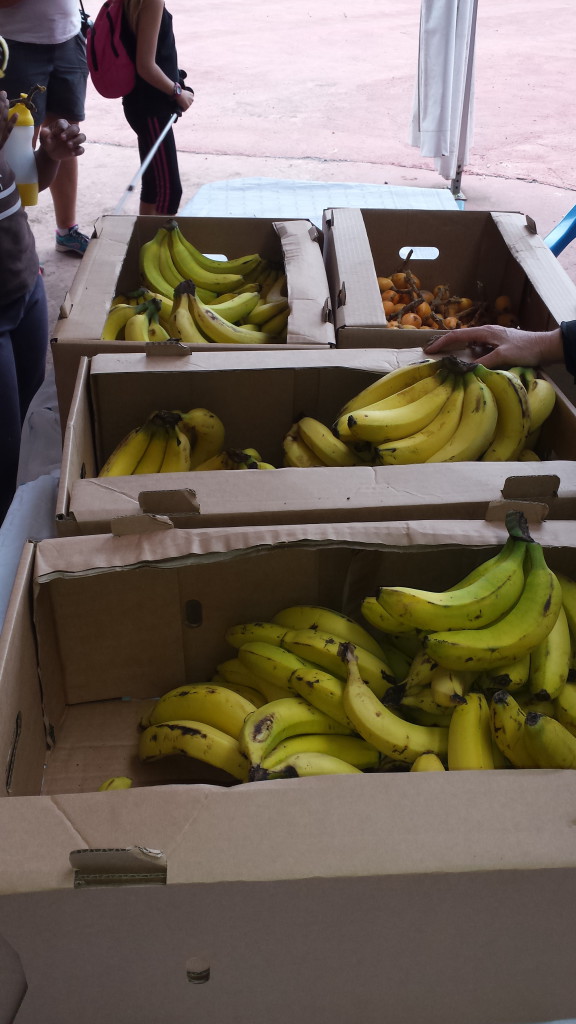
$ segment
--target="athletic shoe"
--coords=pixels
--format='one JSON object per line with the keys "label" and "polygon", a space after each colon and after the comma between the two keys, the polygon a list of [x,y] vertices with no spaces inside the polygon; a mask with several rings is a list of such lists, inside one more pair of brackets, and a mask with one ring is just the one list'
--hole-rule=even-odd
{"label": "athletic shoe", "polygon": [[57,252],[70,253],[82,256],[86,250],[89,242],[88,236],[79,231],[78,227],[73,227],[67,233],[63,234],[56,232],[56,243],[55,247]]}

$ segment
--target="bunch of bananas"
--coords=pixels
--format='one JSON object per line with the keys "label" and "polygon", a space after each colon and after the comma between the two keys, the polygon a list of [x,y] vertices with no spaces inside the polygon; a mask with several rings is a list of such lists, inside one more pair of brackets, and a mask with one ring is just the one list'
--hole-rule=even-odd
{"label": "bunch of bananas", "polygon": [[[449,770],[515,767],[576,767],[576,686],[570,679],[576,660],[576,583],[549,570],[542,547],[531,539],[521,513],[508,513],[509,539],[497,555],[488,559],[450,589],[440,592],[404,587],[381,587],[377,596],[364,598],[361,611],[367,622],[387,636],[382,647],[388,654],[390,646],[409,660],[402,682],[386,692],[382,702],[388,711],[438,733],[438,743],[433,752]],[[387,754],[412,763],[424,752],[414,742]],[[381,716],[378,728],[390,738],[401,731],[397,721]],[[379,710],[365,686],[362,699],[366,713]],[[355,718],[356,728],[375,744],[376,733],[361,732],[362,719]]]}
{"label": "bunch of bananas", "polygon": [[449,284],[437,284],[432,290],[422,289],[420,279],[411,271],[406,260],[402,269],[387,276],[378,276],[377,280],[388,328],[447,330],[496,322],[502,326],[517,327],[520,322],[507,295],[499,295],[494,302],[492,313],[484,296],[484,289],[481,283],[477,283],[478,295],[476,299],[454,295]]}
{"label": "bunch of bananas", "polygon": [[202,253],[185,238],[176,221],[171,220],[141,247],[139,255],[140,275],[144,286],[114,297],[102,331],[102,340],[163,341],[174,338],[189,344],[226,343],[252,344],[285,341],[289,314],[286,275],[283,268],[276,267],[257,253],[228,260],[217,260]]}
{"label": "bunch of bananas", "polygon": [[218,416],[209,410],[198,407],[185,412],[161,410],[153,412],[142,425],[137,426],[126,435],[107,459],[99,472],[98,477],[133,475],[133,474],[234,469],[275,469],[272,465],[263,461],[259,452],[253,448],[225,448],[225,428]]}
{"label": "bunch of bananas", "polygon": [[430,359],[395,370],[370,385],[345,404],[331,430],[309,416],[294,423],[283,440],[284,465],[306,467],[317,466],[394,465],[430,462],[534,460],[539,458],[535,451],[542,425],[554,408],[556,395],[553,385],[538,375],[532,367],[515,367],[510,370],[494,370],[449,356],[436,360]]}

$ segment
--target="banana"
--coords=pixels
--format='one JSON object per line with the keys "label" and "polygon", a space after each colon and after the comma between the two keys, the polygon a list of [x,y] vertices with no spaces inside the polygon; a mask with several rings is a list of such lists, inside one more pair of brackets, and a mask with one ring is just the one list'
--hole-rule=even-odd
{"label": "banana", "polygon": [[261,265],[262,261],[259,254],[249,254],[231,259],[215,259],[206,255],[196,248],[183,234],[177,222],[171,222],[168,226],[171,233],[177,236],[179,241],[191,255],[195,263],[206,271],[217,274],[221,273],[244,276],[250,271]]}
{"label": "banana", "polygon": [[141,459],[144,455],[152,437],[152,425],[150,421],[146,421],[143,425],[134,428],[117,446],[108,458],[98,473],[99,477],[132,475]]}
{"label": "banana", "polygon": [[571,657],[571,640],[567,617],[562,605],[552,631],[530,653],[529,689],[533,694],[549,700],[554,700],[560,693],[568,679]]}
{"label": "banana", "polygon": [[308,447],[299,435],[298,424],[295,422],[284,437],[282,443],[284,455],[284,467],[309,468],[317,468],[325,465]]}
{"label": "banana", "polygon": [[294,754],[277,763],[273,769],[259,769],[258,778],[262,779],[306,777],[325,775],[352,774],[362,774],[361,770],[355,767],[350,763],[332,755],[315,751],[309,751]]}
{"label": "banana", "polygon": [[293,695],[288,689],[275,684],[251,672],[241,661],[237,656],[217,664],[217,672],[228,684],[245,686],[258,691],[268,702],[288,696]]}
{"label": "banana", "polygon": [[149,343],[149,330],[150,324],[149,309],[136,314],[133,309],[133,316],[129,318],[126,322],[124,330],[124,340],[145,343]]}
{"label": "banana", "polygon": [[197,292],[190,295],[190,304],[193,316],[200,331],[214,342],[226,344],[246,344],[269,343],[270,335],[259,330],[247,330],[236,324],[230,323],[219,314],[217,306],[212,307],[207,305],[201,300]]}
{"label": "banana", "polygon": [[441,771],[446,771],[445,767],[440,759],[436,754],[430,753],[423,753],[411,764],[410,771],[418,772]]}
{"label": "banana", "polygon": [[145,302],[135,305],[128,303],[121,303],[111,307],[106,317],[100,336],[102,340],[112,341],[121,339],[127,323],[136,314],[141,314],[145,313],[147,307]]}
{"label": "banana", "polygon": [[387,465],[415,464],[428,461],[434,453],[447,443],[459,425],[463,403],[464,389],[462,377],[453,378],[453,391],[436,417],[421,430],[409,436],[374,446],[378,462]]}
{"label": "banana", "polygon": [[114,790],[130,789],[133,785],[133,781],[131,778],[123,776],[118,776],[109,778],[102,783],[98,788],[99,792]]}
{"label": "banana", "polygon": [[560,585],[556,577],[546,564],[541,544],[534,542],[527,545],[528,566],[524,588],[516,604],[500,620],[478,629],[467,629],[430,633],[423,641],[427,653],[440,664],[448,668],[481,671],[501,666],[532,651],[551,631],[558,616],[562,601]]}
{"label": "banana", "polygon": [[387,634],[411,633],[412,631],[408,625],[392,616],[389,612],[385,610],[376,597],[369,596],[363,600],[361,606],[361,612],[367,622],[375,628]]}
{"label": "banana", "polygon": [[535,759],[527,748],[525,729],[526,714],[518,702],[505,690],[495,692],[490,701],[490,716],[492,735],[497,746],[505,757],[516,768],[531,768],[536,767]]}
{"label": "banana", "polygon": [[261,765],[262,761],[280,742],[293,736],[309,733],[320,734],[352,734],[350,729],[314,708],[307,701],[295,696],[291,696],[270,702],[250,714],[245,721],[239,736],[238,744],[240,749],[250,762],[253,768]]}
{"label": "banana", "polygon": [[191,720],[175,720],[149,726],[140,735],[138,745],[138,757],[145,762],[157,760],[169,756],[182,755],[202,761],[223,770],[236,779],[243,782],[248,780],[249,763],[241,751],[237,740],[222,731],[204,723]]}
{"label": "banana", "polygon": [[496,430],[498,415],[496,402],[492,393],[480,378],[472,371],[464,374],[464,396],[460,421],[454,433],[447,443],[436,451],[427,461],[434,462],[473,461],[480,457],[490,444]]}
{"label": "banana", "polygon": [[383,705],[362,678],[353,646],[346,646],[347,676],[343,699],[344,708],[349,719],[354,725],[356,730],[368,743],[387,757],[406,764],[412,764],[420,754],[432,752],[442,759],[447,757],[448,729],[435,726],[429,727],[413,724],[404,720]]}
{"label": "banana", "polygon": [[[217,313],[229,322],[237,324],[246,317],[250,315],[257,305],[259,298],[258,294],[254,292],[242,292],[233,294],[224,302],[215,302],[213,305]],[[210,302],[205,304],[210,307]],[[256,324],[258,321],[250,321]]]}
{"label": "banana", "polygon": [[530,432],[539,429],[552,412],[556,401],[556,392],[551,382],[542,378],[535,377],[527,386],[527,395],[529,418],[530,424],[529,428]]}
{"label": "banana", "polygon": [[528,653],[521,657],[508,663],[503,664],[497,669],[487,672],[483,677],[484,686],[496,690],[502,689],[513,692],[523,689],[527,685],[530,671],[531,655]]}
{"label": "banana", "polygon": [[239,648],[237,656],[242,664],[253,674],[275,685],[289,690],[293,690],[290,679],[294,671],[304,667],[307,663],[301,658],[280,646],[264,642],[252,641],[244,644]]}
{"label": "banana", "polygon": [[357,441],[366,441],[376,445],[382,444],[411,436],[427,427],[438,415],[454,391],[455,380],[453,375],[448,375],[440,385],[425,396],[402,407],[391,409],[359,409],[337,420],[335,428],[338,437],[351,439]]}
{"label": "banana", "polygon": [[188,344],[205,344],[210,341],[198,328],[190,310],[187,287],[188,282],[183,282],[174,292],[174,298],[168,320],[170,330],[174,337],[179,339]]}
{"label": "banana", "polygon": [[190,470],[190,460],[191,454],[190,441],[188,436],[181,428],[177,422],[167,424],[168,430],[168,439],[164,456],[159,472],[177,472]]}
{"label": "banana", "polygon": [[394,393],[386,398],[363,407],[360,411],[370,411],[399,409],[409,405],[426,396],[436,389],[445,379],[446,373],[443,371],[438,371],[431,376],[425,377],[418,381],[399,391]]}
{"label": "banana", "polygon": [[277,301],[283,299],[287,302],[287,276],[284,271],[278,270],[274,283],[266,290],[266,301],[269,302]]}
{"label": "banana", "polygon": [[153,292],[163,295],[171,301],[173,298],[174,288],[163,276],[160,270],[160,244],[162,237],[160,228],[154,237],[139,248],[139,268],[141,277],[145,285]]}
{"label": "banana", "polygon": [[160,322],[168,322],[173,306],[173,302],[164,295],[152,291],[148,288],[142,287],[127,293],[127,299],[134,305],[154,299],[159,303],[159,314]]}
{"label": "banana", "polygon": [[451,708],[466,701],[466,696],[475,677],[473,673],[455,672],[439,666],[433,671],[430,682],[431,695],[436,704]]}
{"label": "banana", "polygon": [[201,407],[197,407],[180,413],[183,428],[189,435],[191,443],[190,469],[194,470],[200,465],[221,452],[224,446],[225,438],[225,426],[218,416],[209,410]]}
{"label": "banana", "polygon": [[236,286],[242,284],[243,279],[241,274],[229,273],[218,270],[208,270],[199,263],[188,247],[183,244],[181,231],[171,220],[167,227],[167,242],[171,258],[179,276],[183,279],[192,281],[198,287],[207,289],[218,294],[233,291]]}
{"label": "banana", "polygon": [[169,691],[159,698],[149,712],[142,716],[139,723],[141,728],[146,728],[151,725],[182,719],[200,721],[219,729],[232,737],[237,738],[246,716],[255,710],[255,706],[243,697],[225,687],[210,683],[198,683],[191,685],[185,685]]}
{"label": "banana", "polygon": [[[290,307],[287,306],[264,323],[261,328],[264,334],[268,336],[269,341],[273,339],[277,341],[287,336],[287,327],[290,315]],[[246,324],[246,326],[256,327],[258,325]]]}
{"label": "banana", "polygon": [[247,643],[255,641],[280,646],[283,637],[288,628],[274,622],[257,621],[233,625],[226,630],[225,639],[234,648],[238,649]]}
{"label": "banana", "polygon": [[466,587],[438,592],[405,587],[383,587],[378,590],[377,600],[392,617],[407,624],[410,628],[437,632],[441,630],[477,630],[498,619],[513,607],[525,587],[523,567],[527,542],[518,538],[512,544],[507,558],[495,563],[491,571]]}
{"label": "banana", "polygon": [[404,695],[408,695],[413,692],[418,693],[424,688],[429,688],[430,686],[433,674],[438,667],[438,665],[420,645],[413,657],[407,674],[401,682]]}
{"label": "banana", "polygon": [[224,686],[228,689],[244,698],[252,704],[254,708],[260,707],[267,702],[267,698],[261,693],[251,687],[245,686],[239,683],[230,683],[225,680],[216,673],[213,678],[213,682],[218,685]]}
{"label": "banana", "polygon": [[556,719],[576,737],[576,684],[568,681],[554,700],[554,710]]}
{"label": "banana", "polygon": [[[401,701],[400,706],[401,711],[407,710],[410,715],[415,710],[433,717],[435,721],[439,721],[445,726],[447,726],[455,705],[439,704],[435,699],[432,693],[431,686],[427,685],[418,689],[414,688],[405,694]],[[387,706],[393,706],[386,701]]]}
{"label": "banana", "polygon": [[489,705],[482,693],[469,693],[462,703],[458,704],[453,711],[448,729],[448,770],[482,770],[494,768]]}
{"label": "banana", "polygon": [[[333,635],[319,630],[305,629],[286,632],[282,642],[283,647],[303,660],[319,667],[341,679],[346,679],[347,671],[345,660],[345,652],[346,644]],[[355,645],[355,651],[361,676],[379,699],[387,690],[397,682],[386,662],[360,646]]]}
{"label": "banana", "polygon": [[194,467],[194,471],[220,471],[224,470],[231,471],[238,468],[237,463],[232,459],[228,450],[225,450]]}
{"label": "banana", "polygon": [[367,770],[379,767],[380,753],[359,736],[351,735],[317,734],[305,734],[290,737],[277,745],[262,762],[262,769],[274,769],[278,763],[295,754],[312,752],[330,755],[348,763],[361,770]]}
{"label": "banana", "polygon": [[158,309],[152,312],[149,318],[148,339],[151,342],[161,342],[170,340],[171,335],[167,329],[160,323],[159,318]]}
{"label": "banana", "polygon": [[516,694],[516,699],[526,714],[531,711],[554,717],[554,702],[542,696],[523,691]]}
{"label": "banana", "polygon": [[525,445],[526,438],[530,427],[530,420],[526,390],[517,377],[508,371],[488,368],[476,363],[473,370],[491,391],[496,402],[498,414],[496,429],[490,444],[481,457],[481,461],[506,461],[516,458]]}
{"label": "banana", "polygon": [[253,304],[252,308],[246,315],[247,322],[262,327],[269,322],[279,314],[284,313],[288,308],[288,303],[285,297],[271,301],[267,299],[263,302],[260,298],[258,302]]}
{"label": "banana", "polygon": [[284,608],[273,616],[272,622],[278,626],[283,627],[287,630],[310,629],[318,629],[326,633],[330,633],[337,637],[344,642],[349,642],[359,646],[370,652],[376,657],[383,658],[383,651],[379,644],[362,626],[346,615],[331,609],[313,605],[298,605]]}
{"label": "banana", "polygon": [[336,467],[349,467],[358,465],[358,461],[351,449],[334,435],[331,430],[320,421],[312,417],[306,416],[297,421],[298,434],[304,443],[324,465]]}
{"label": "banana", "polygon": [[181,272],[176,265],[173,259],[172,249],[169,240],[170,236],[168,231],[161,227],[158,232],[159,236],[158,257],[158,262],[161,275],[174,290],[189,275]]}
{"label": "banana", "polygon": [[566,614],[571,635],[573,639],[576,638],[576,582],[563,574],[557,572],[557,577],[561,585],[563,607]]}
{"label": "banana", "polygon": [[348,414],[380,401],[393,395],[423,379],[436,373],[441,365],[441,360],[427,359],[421,362],[398,368],[385,375],[363,389],[347,402],[340,411],[338,419]]}
{"label": "banana", "polygon": [[169,435],[168,427],[160,420],[152,416],[151,435],[149,443],[144,453],[134,469],[132,474],[154,474],[160,472],[166,453]]}
{"label": "banana", "polygon": [[314,707],[345,725],[352,727],[343,708],[342,700],[344,688],[344,681],[314,665],[302,665],[302,667],[294,670],[290,676],[287,684],[290,690],[307,701]]}
{"label": "banana", "polygon": [[556,719],[530,711],[526,716],[525,725],[525,738],[528,751],[535,761],[537,767],[552,769],[576,769],[576,737]]}

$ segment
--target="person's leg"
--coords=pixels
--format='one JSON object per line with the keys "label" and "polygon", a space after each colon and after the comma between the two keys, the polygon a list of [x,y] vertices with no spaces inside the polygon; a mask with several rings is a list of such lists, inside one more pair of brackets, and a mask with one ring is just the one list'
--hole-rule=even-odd
{"label": "person's leg", "polygon": [[[178,209],[182,193],[174,134],[172,129],[167,135],[148,166],[142,175],[139,213],[144,215],[165,214],[171,216],[175,215]],[[160,116],[145,116],[125,101],[124,108],[125,116],[130,126],[137,136],[140,162],[143,163],[162,131],[168,119],[168,114]]]}
{"label": "person's leg", "polygon": [[12,501],[15,491],[19,458],[21,430],[21,414],[17,375],[12,340],[12,332],[22,315],[25,303],[23,299],[0,308],[0,436],[2,440],[0,447],[0,525]]}
{"label": "person's leg", "polygon": [[21,424],[23,422],[32,399],[44,381],[49,331],[47,302],[44,282],[40,274],[23,307],[21,318],[11,331],[11,336],[18,389]]}

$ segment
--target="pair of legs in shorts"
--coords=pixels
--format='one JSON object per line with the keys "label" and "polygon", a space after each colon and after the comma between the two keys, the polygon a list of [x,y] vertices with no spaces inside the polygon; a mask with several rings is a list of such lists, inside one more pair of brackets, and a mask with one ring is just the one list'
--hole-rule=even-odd
{"label": "pair of legs in shorts", "polygon": [[[34,94],[35,143],[41,125],[62,118],[74,124],[84,120],[87,76],[86,45],[82,33],[64,42],[57,44],[25,43],[8,39],[9,59],[2,85],[11,101],[23,93],[29,93],[33,85],[44,86],[46,91]],[[50,189],[53,200],[57,232],[56,246],[59,251],[67,251],[83,255],[89,239],[78,230],[76,212],[78,184],[78,168],[76,160],[64,160]]]}
{"label": "pair of legs in shorts", "polygon": [[44,380],[49,329],[47,303],[43,279],[39,273],[31,290],[25,295],[6,305],[0,306],[0,439],[0,523],[2,522],[14,495],[17,477],[22,424],[31,401]]}

